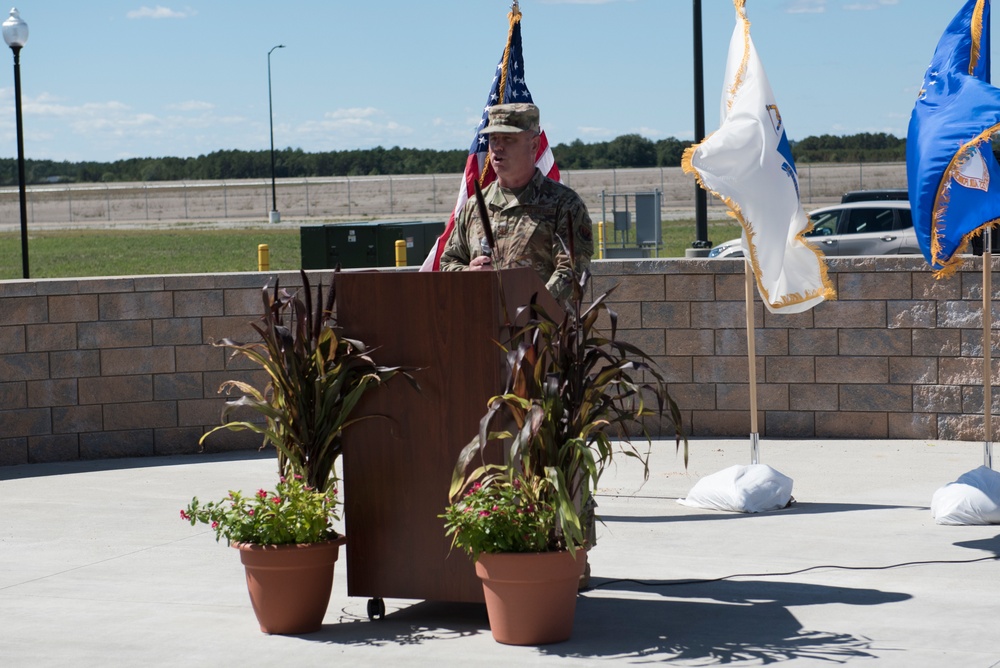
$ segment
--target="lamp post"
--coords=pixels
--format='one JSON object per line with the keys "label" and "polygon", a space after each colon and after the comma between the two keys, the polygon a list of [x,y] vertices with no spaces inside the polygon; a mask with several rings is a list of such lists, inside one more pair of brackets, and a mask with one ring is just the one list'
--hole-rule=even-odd
{"label": "lamp post", "polygon": [[[703,80],[702,27],[702,15],[701,0],[693,0],[693,34],[694,56],[694,117],[696,142],[704,141],[705,135],[704,89]],[[689,249],[685,249],[685,257],[706,257],[712,244],[708,239],[707,224],[707,192],[696,182],[695,187],[695,204],[696,238]]]}
{"label": "lamp post", "polygon": [[267,55],[268,69],[268,87],[269,109],[270,133],[270,147],[271,169],[272,193],[272,209],[270,213],[269,219],[271,223],[276,223],[280,222],[280,215],[277,210],[276,201],[275,168],[274,143],[273,126],[273,110],[271,90],[271,73],[270,58],[273,51],[280,48],[285,48],[283,43],[273,47],[269,50]]}
{"label": "lamp post", "polygon": [[28,38],[28,26],[20,17],[17,8],[12,8],[9,16],[0,26],[5,42],[13,51],[17,145],[20,210],[20,220],[22,255],[23,279],[29,279],[29,273],[27,223],[27,215],[24,160],[22,114],[20,76],[19,55]]}

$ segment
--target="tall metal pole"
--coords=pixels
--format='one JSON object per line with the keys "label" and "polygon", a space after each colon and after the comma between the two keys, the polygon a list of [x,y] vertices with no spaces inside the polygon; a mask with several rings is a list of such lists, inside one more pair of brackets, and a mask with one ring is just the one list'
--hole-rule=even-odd
{"label": "tall metal pole", "polygon": [[269,49],[267,56],[268,70],[268,88],[269,110],[270,136],[271,182],[272,180],[272,208],[270,216],[270,222],[280,222],[280,216],[277,211],[276,200],[275,167],[274,141],[273,124],[273,112],[271,82],[271,53],[276,49],[285,47],[280,44]]}
{"label": "tall metal pole", "polygon": [[[694,55],[694,104],[695,142],[701,142],[705,137],[705,123],[702,42],[702,17],[701,0],[693,0],[693,33]],[[708,239],[707,224],[707,192],[695,182],[695,196],[696,240],[691,244],[692,249],[702,249],[707,255],[707,250],[711,247],[711,243]]]}
{"label": "tall metal pole", "polygon": [[18,168],[20,215],[21,243],[23,278],[27,280],[30,276],[29,267],[27,220],[25,165],[23,142],[23,131],[19,55],[21,47],[16,45],[11,47],[14,59],[14,77]]}

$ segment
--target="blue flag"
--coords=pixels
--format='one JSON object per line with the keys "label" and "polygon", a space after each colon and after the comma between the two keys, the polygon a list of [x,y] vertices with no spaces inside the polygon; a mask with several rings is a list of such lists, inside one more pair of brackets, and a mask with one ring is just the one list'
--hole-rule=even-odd
{"label": "blue flag", "polygon": [[937,46],[912,113],[907,136],[907,172],[909,196],[917,238],[924,256],[939,278],[955,272],[971,239],[1000,221],[1000,168],[992,152],[991,136],[1000,130],[1000,90],[990,84],[989,0],[968,0],[947,28]]}

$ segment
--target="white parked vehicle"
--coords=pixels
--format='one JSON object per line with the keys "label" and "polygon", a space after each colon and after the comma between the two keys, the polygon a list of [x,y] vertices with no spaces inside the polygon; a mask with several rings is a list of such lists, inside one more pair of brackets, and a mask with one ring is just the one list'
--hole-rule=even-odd
{"label": "white parked vehicle", "polygon": [[[881,200],[877,201],[857,201],[829,206],[817,209],[808,214],[813,226],[812,230],[806,235],[810,243],[829,256],[921,254],[913,226],[909,200]],[[727,258],[744,256],[740,239],[733,239],[720,244],[710,250],[709,257]]]}

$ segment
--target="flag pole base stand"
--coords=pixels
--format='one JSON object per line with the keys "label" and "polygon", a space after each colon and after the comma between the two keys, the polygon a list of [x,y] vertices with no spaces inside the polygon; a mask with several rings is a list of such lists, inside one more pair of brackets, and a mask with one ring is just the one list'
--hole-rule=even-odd
{"label": "flag pole base stand", "polygon": [[269,222],[273,224],[280,223],[281,218],[280,213],[276,210],[272,210],[269,214]]}
{"label": "flag pole base stand", "polygon": [[793,483],[792,479],[766,465],[755,464],[749,466],[735,465],[702,478],[696,482],[686,497],[676,501],[682,505],[712,510],[745,513],[755,513],[779,510],[789,507],[793,502],[792,493]]}

